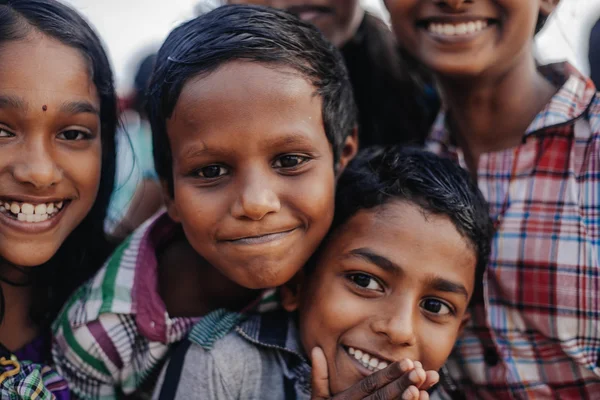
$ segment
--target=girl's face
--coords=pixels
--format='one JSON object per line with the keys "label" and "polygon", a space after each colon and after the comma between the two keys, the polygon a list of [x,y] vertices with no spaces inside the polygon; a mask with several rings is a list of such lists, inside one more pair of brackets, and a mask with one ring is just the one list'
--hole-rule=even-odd
{"label": "girl's face", "polygon": [[400,44],[437,74],[448,76],[477,76],[492,71],[502,74],[514,63],[521,61],[525,57],[532,57],[531,50],[535,28],[542,0],[384,0],[390,14],[393,27]]}
{"label": "girl's face", "polygon": [[406,358],[420,361],[426,370],[437,370],[445,363],[462,328],[468,317],[467,306],[473,290],[476,260],[473,249],[458,232],[448,217],[424,213],[419,207],[405,202],[393,202],[373,209],[360,211],[339,228],[327,244],[317,263],[315,271],[309,276],[301,292],[299,313],[302,344],[308,353],[316,346],[322,347],[327,359],[331,390],[336,393],[346,389],[364,377],[396,361]]}
{"label": "girl's face", "polygon": [[334,45],[340,47],[348,41],[354,34],[359,25],[363,15],[363,11],[358,0],[229,0],[229,4],[253,4],[267,6],[286,10],[293,13],[305,21],[315,25]]}
{"label": "girl's face", "polygon": [[91,209],[99,187],[101,166],[100,117],[100,101],[90,75],[90,68],[78,50],[64,45],[58,41],[36,33],[22,40],[2,43],[0,47],[1,58],[0,69],[0,256],[9,262],[21,266],[36,266],[48,261]]}

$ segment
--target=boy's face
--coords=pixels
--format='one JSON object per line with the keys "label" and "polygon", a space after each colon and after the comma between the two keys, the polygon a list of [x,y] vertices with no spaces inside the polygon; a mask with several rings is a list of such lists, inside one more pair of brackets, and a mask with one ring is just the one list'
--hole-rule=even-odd
{"label": "boy's face", "polygon": [[474,252],[447,217],[429,214],[425,216],[419,207],[405,202],[394,202],[369,210],[362,210],[336,231],[319,258],[315,269],[300,292],[300,328],[303,345],[307,352],[319,345],[327,357],[331,389],[335,393],[346,389],[364,377],[392,362],[407,358],[421,362],[426,370],[438,370],[445,362],[468,316],[467,307],[473,290],[476,261]]}
{"label": "boy's face", "polygon": [[[289,280],[305,263],[329,229],[333,216],[335,179],[332,148],[326,136],[322,119],[322,101],[311,84],[291,68],[247,62],[229,62],[209,75],[196,78],[185,84],[172,116],[166,123],[173,156],[174,197],[167,196],[168,211],[172,218],[182,224],[187,238],[196,251],[232,281],[249,288],[262,288],[278,286]],[[350,137],[339,165],[344,167],[356,150],[355,137]]]}
{"label": "boy's face", "polygon": [[316,26],[330,42],[339,47],[343,46],[355,33],[361,21],[364,12],[359,3],[359,0],[227,0],[231,4],[252,4],[272,7],[286,10],[295,14],[303,20]]}
{"label": "boy's face", "polygon": [[484,72],[495,71],[502,73],[512,64],[531,56],[531,48],[537,19],[542,5],[547,5],[551,0],[384,0],[390,14],[393,28],[401,45],[437,74],[449,76],[477,76]]}

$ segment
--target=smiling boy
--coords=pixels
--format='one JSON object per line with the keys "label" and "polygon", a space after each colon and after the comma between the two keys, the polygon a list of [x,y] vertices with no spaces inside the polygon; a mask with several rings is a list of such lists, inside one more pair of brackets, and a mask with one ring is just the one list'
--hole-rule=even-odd
{"label": "smiling boy", "polygon": [[248,307],[263,310],[275,305],[275,298],[260,291],[284,284],[303,266],[327,233],[333,217],[336,176],[356,153],[355,107],[347,74],[339,53],[315,28],[286,13],[259,7],[225,6],[177,27],[168,37],[158,54],[149,93],[149,116],[153,132],[155,167],[163,185],[167,211],[148,220],[115,252],[98,274],[74,295],[56,323],[53,355],[60,372],[69,380],[71,390],[82,399],[115,399],[122,393],[130,395],[153,385],[153,374],[164,360],[171,345],[184,338],[198,318],[219,307],[240,310]]}
{"label": "smiling boy", "polygon": [[[217,342],[207,341],[209,328],[203,320],[191,331],[190,342],[178,349],[164,372],[165,389],[154,394],[159,399],[305,399],[317,396],[309,390],[311,369],[306,356],[316,347],[321,349],[327,361],[328,390],[335,396],[363,379],[397,361],[414,359],[416,372],[412,377],[412,390],[393,392],[393,388],[384,396],[378,398],[427,399],[426,389],[437,380],[436,371],[442,368],[461,330],[470,317],[469,303],[487,261],[493,228],[487,213],[487,204],[467,174],[451,161],[426,152],[397,148],[364,150],[349,165],[340,178],[336,195],[336,212],[332,229],[314,258],[307,266],[298,286],[289,283],[282,290],[283,304],[289,315],[280,311],[259,315],[255,314],[237,325],[234,332]],[[237,324],[230,315],[221,310],[211,316],[225,324]]]}

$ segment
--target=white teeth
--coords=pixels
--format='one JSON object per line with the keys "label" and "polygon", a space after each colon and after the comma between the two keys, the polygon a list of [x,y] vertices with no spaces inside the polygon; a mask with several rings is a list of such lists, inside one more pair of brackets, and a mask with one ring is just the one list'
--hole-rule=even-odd
{"label": "white teeth", "polygon": [[360,350],[349,347],[347,352],[352,356],[366,368],[372,371],[382,370],[388,366],[387,362],[381,361],[375,357],[371,355]]}
{"label": "white teeth", "polygon": [[370,362],[369,363],[370,366],[374,368],[378,366],[379,364],[379,360],[375,358],[371,358]]}
{"label": "white teeth", "polygon": [[54,205],[53,203],[49,203],[48,202],[46,211],[48,214],[52,214],[53,213],[55,208],[54,209]]}
{"label": "white teeth", "polygon": [[363,362],[364,363],[369,363],[370,357],[371,356],[365,353],[361,359]]}
{"label": "white teeth", "polygon": [[18,213],[18,216],[17,217],[19,221],[26,221],[26,215],[22,213]]}
{"label": "white teeth", "polygon": [[33,215],[34,213],[34,206],[31,204],[27,203],[23,203],[21,207],[21,212],[25,214],[26,215]]}
{"label": "white teeth", "polygon": [[349,353],[350,355],[354,355],[355,351],[355,349],[351,347],[349,349]]}
{"label": "white teeth", "polygon": [[35,205],[34,212],[37,215],[46,214],[47,212],[47,208],[46,204],[42,204]]}
{"label": "white teeth", "polygon": [[10,203],[6,202],[4,204],[5,209],[10,210],[11,206]]}
{"label": "white teeth", "polygon": [[480,20],[478,21],[473,21],[462,23],[455,24],[443,23],[429,23],[428,28],[429,32],[445,36],[458,36],[476,33],[482,30],[488,26],[487,21]]}
{"label": "white teeth", "polygon": [[56,205],[58,209],[61,209],[63,207],[63,203],[62,201],[58,203],[56,204],[58,205]]}
{"label": "white teeth", "polygon": [[361,359],[363,354],[361,350],[355,350],[354,357],[358,360],[360,360]]}
{"label": "white teeth", "polygon": [[19,214],[20,212],[20,206],[16,203],[14,202],[10,205],[10,209],[11,213],[15,214]]}
{"label": "white teeth", "polygon": [[381,370],[382,369],[386,368],[388,365],[387,363],[382,361],[378,364],[377,368]]}

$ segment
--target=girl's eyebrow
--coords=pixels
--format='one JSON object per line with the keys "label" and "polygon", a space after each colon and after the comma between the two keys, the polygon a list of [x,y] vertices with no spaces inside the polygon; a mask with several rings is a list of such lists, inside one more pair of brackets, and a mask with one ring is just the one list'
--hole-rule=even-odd
{"label": "girl's eyebrow", "polygon": [[87,101],[74,101],[72,102],[66,102],[61,105],[60,110],[61,112],[71,114],[89,113],[99,115],[100,113],[97,107]]}
{"label": "girl's eyebrow", "polygon": [[23,110],[27,110],[27,106],[26,102],[22,99],[16,96],[8,95],[0,95],[0,108],[11,108]]}

